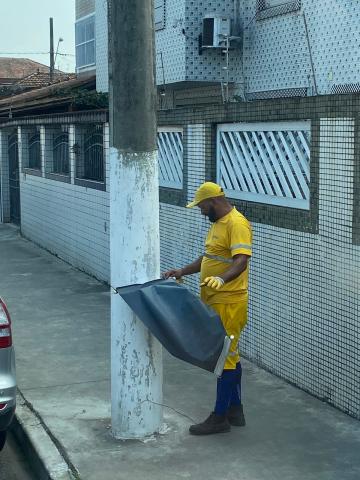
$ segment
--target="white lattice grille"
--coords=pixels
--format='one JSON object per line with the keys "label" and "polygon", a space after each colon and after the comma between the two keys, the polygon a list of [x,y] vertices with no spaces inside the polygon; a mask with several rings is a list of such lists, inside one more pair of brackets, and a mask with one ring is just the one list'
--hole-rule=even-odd
{"label": "white lattice grille", "polygon": [[310,122],[303,122],[247,124],[227,124],[218,126],[217,141],[217,159],[218,181],[230,197],[244,200],[305,209],[309,209],[310,153]]}
{"label": "white lattice grille", "polygon": [[159,169],[159,182],[160,186],[181,189],[183,185],[183,132],[181,128],[167,127],[158,128],[158,135],[157,139],[158,147]]}

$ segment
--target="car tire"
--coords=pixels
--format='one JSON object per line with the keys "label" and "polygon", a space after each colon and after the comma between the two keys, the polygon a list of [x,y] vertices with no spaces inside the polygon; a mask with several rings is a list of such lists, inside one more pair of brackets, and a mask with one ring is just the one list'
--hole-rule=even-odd
{"label": "car tire", "polygon": [[8,432],[4,431],[0,431],[0,452],[4,447],[6,439],[6,433]]}

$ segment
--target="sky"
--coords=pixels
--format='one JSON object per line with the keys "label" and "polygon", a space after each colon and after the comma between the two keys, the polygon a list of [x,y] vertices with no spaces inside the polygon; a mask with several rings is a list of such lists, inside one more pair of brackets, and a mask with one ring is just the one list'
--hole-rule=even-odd
{"label": "sky", "polygon": [[49,53],[36,55],[36,52],[49,52],[49,18],[53,16],[54,28],[54,48],[56,52],[59,37],[64,39],[59,45],[59,53],[70,54],[69,56],[58,55],[55,66],[61,70],[68,72],[75,71],[75,48],[74,44],[75,0],[0,0],[1,11],[0,24],[0,57],[29,58],[46,65],[50,64]]}

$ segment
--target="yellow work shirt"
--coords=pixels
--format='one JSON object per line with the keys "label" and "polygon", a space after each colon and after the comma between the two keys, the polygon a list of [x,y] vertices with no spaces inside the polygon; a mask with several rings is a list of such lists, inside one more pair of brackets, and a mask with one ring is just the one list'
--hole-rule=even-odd
{"label": "yellow work shirt", "polygon": [[[212,225],[208,233],[205,245],[205,252],[202,260],[200,275],[202,283],[206,277],[213,276],[218,276],[224,273],[232,264],[232,257],[239,254],[252,255],[252,230],[250,222],[240,213],[234,207],[229,213],[214,223]],[[228,304],[241,302],[247,294],[248,288],[248,281],[249,265],[246,270],[233,280],[227,283],[218,291],[205,286],[201,288],[201,298],[207,305],[218,304]]]}

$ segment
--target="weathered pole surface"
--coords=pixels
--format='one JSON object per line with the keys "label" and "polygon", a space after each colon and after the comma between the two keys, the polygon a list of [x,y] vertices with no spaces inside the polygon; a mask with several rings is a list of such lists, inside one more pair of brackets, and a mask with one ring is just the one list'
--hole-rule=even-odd
{"label": "weathered pole surface", "polygon": [[53,25],[53,18],[51,18],[49,19],[50,29],[50,72],[49,74],[50,78],[50,82],[54,81],[53,80],[54,72],[54,44]]}
{"label": "weathered pole surface", "polygon": [[[108,5],[109,23],[109,70],[110,116],[110,235],[111,285],[115,287],[145,282],[159,277],[159,216],[158,171],[156,144],[156,98],[154,68],[153,2],[148,0],[111,0]],[[115,437],[123,439],[140,438],[158,431],[162,421],[162,359],[161,346],[119,296],[113,292],[111,296],[111,364],[112,432]]]}

